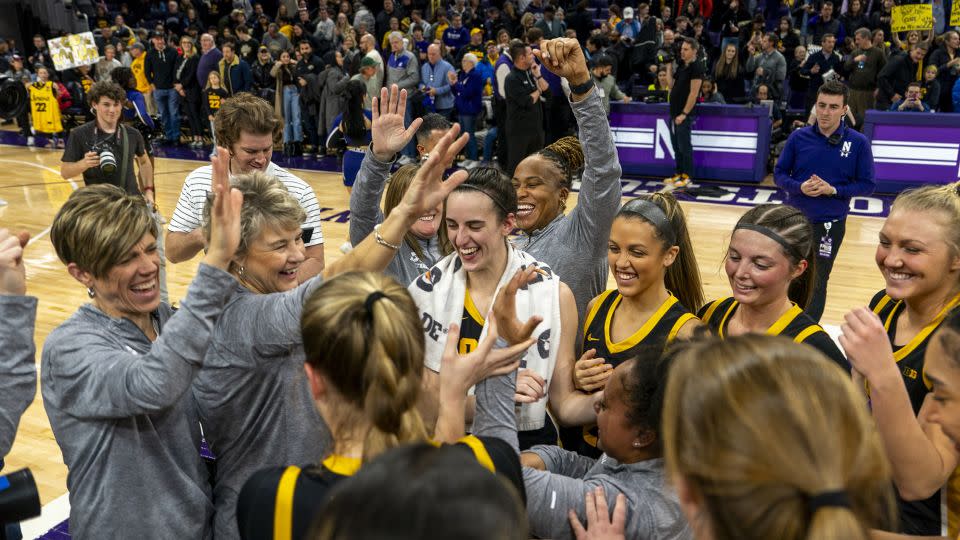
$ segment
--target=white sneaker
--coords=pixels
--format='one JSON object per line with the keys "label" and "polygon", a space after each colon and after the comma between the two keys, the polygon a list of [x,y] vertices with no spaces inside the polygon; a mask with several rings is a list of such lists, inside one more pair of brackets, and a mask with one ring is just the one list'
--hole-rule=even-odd
{"label": "white sneaker", "polygon": [[29,136],[27,139],[27,145],[30,146],[35,146],[35,139],[33,136]]}
{"label": "white sneaker", "polygon": [[465,165],[464,163],[463,168],[467,170],[471,170],[481,165],[480,161],[474,160],[466,160]]}
{"label": "white sneaker", "polygon": [[348,241],[342,244],[339,249],[344,254],[346,254],[350,252],[353,248],[352,244]]}
{"label": "white sneaker", "polygon": [[399,159],[397,161],[398,165],[403,166],[405,165],[414,163],[414,159],[410,157],[405,155],[401,155]]}

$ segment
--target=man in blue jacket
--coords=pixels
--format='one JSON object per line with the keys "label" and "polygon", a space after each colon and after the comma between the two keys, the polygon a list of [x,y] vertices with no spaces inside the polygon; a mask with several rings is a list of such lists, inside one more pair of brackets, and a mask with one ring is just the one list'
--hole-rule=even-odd
{"label": "man in blue jacket", "polygon": [[236,45],[232,42],[228,41],[221,46],[223,57],[218,63],[218,67],[221,77],[221,84],[231,96],[240,92],[249,92],[253,82],[252,71],[248,63],[236,54]]}
{"label": "man in blue jacket", "polygon": [[815,109],[817,119],[814,125],[799,129],[791,134],[777,163],[774,172],[775,183],[787,194],[787,203],[801,210],[811,222],[814,230],[813,249],[816,254],[816,284],[812,298],[805,310],[815,320],[819,320],[824,310],[828,279],[845,233],[845,223],[852,197],[870,195],[875,189],[873,156],[870,144],[865,136],[845,126],[842,121],[847,108],[848,88],[839,81],[827,81],[818,90]]}

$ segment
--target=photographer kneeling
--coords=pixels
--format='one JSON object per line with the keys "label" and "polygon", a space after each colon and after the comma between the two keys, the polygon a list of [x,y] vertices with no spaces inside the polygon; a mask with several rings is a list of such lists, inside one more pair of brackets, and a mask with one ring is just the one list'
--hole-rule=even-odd
{"label": "photographer kneeling", "polygon": [[[144,140],[139,131],[131,126],[121,124],[122,107],[126,96],[125,90],[114,82],[102,81],[94,84],[87,94],[88,102],[95,113],[95,119],[71,131],[62,157],[61,176],[67,180],[82,174],[85,185],[108,183],[119,187],[132,195],[142,195],[152,208],[154,217],[162,231],[163,221],[155,204],[154,170],[147,154]],[[164,235],[160,234],[157,239],[158,249],[160,253],[160,282],[161,300],[168,301],[162,239]],[[134,169],[134,160],[138,166],[138,173]]]}

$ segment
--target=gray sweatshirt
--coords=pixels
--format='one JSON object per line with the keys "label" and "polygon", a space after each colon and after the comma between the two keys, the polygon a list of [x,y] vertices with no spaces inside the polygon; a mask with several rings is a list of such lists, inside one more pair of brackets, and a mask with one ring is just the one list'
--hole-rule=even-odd
{"label": "gray sweatshirt", "polygon": [[590,300],[606,289],[608,267],[606,256],[609,231],[621,203],[620,164],[601,96],[595,90],[585,100],[570,103],[579,127],[579,136],[585,156],[585,165],[577,204],[567,215],[561,214],[545,227],[528,235],[523,234],[515,240],[514,245],[528,253],[536,259],[549,265],[570,288],[575,298],[580,322],[584,319],[586,307]]}
{"label": "gray sweatshirt", "polygon": [[214,535],[217,540],[239,538],[236,516],[236,506],[239,493],[247,479],[260,469],[290,464],[317,463],[326,455],[330,441],[329,431],[315,407],[304,368],[305,358],[300,328],[302,308],[307,298],[323,281],[317,276],[292,291],[275,294],[256,294],[235,284],[235,293],[218,321],[202,368],[194,381],[193,392],[203,425],[205,437],[217,459],[213,496],[215,502]]}
{"label": "gray sweatshirt", "polygon": [[[386,182],[389,177],[391,164],[378,161],[373,155],[373,151],[366,151],[351,194],[349,229],[350,240],[353,245],[357,245],[373,232],[375,225],[383,222],[384,218],[380,205]],[[406,242],[401,242],[399,252],[390,262],[384,273],[398,280],[402,285],[407,286],[434,265],[442,258],[439,248],[438,238],[428,240],[417,239],[425,260],[421,260]],[[439,215],[434,219],[442,219]]]}
{"label": "gray sweatshirt", "polygon": [[36,375],[34,333],[37,305],[37,299],[33,297],[21,296],[0,295],[0,346],[0,470],[2,470],[2,459],[9,452],[14,440],[21,415],[33,400],[36,389]]}
{"label": "gray sweatshirt", "polygon": [[202,263],[178,311],[163,303],[152,315],[160,336],[152,343],[131,320],[111,318],[88,303],[47,336],[41,359],[42,396],[45,408],[68,470],[67,486],[70,494],[70,535],[76,539],[131,538],[156,538],[159,530],[165,538],[211,538],[210,519],[213,510],[206,469],[199,455],[200,436],[198,418],[189,388],[206,351],[214,324],[237,285],[233,276]]}
{"label": "gray sweatshirt", "polygon": [[[598,461],[554,446],[536,446],[530,449],[543,459],[547,470],[541,471],[527,467],[523,469],[530,533],[538,538],[569,539],[574,537],[567,518],[568,510],[573,509],[586,524],[585,495],[602,485],[610,509],[614,507],[617,494],[623,493],[627,500],[626,538],[692,540],[692,533],[681,511],[677,497],[664,483],[664,464],[662,459],[653,459],[631,464],[621,464],[604,454]],[[518,444],[513,399],[516,383],[515,374],[487,379],[476,386],[476,413],[473,426],[474,435],[502,438],[518,450]]]}
{"label": "gray sweatshirt", "polygon": [[420,79],[420,74],[419,63],[415,55],[411,51],[404,50],[397,58],[394,53],[390,53],[388,57],[388,61],[386,65],[386,86],[396,84],[400,90],[405,89],[410,93],[417,89]]}

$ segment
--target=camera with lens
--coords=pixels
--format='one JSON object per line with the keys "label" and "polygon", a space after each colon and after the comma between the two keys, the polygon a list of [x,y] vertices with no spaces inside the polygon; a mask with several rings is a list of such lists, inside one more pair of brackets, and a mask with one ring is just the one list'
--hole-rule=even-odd
{"label": "camera with lens", "polygon": [[102,174],[111,175],[115,173],[117,169],[117,160],[115,155],[111,148],[103,144],[99,144],[93,146],[90,150],[98,154],[99,160],[99,167]]}
{"label": "camera with lens", "polygon": [[0,76],[0,118],[7,120],[15,118],[19,116],[26,111],[29,105],[29,96],[26,88],[23,83],[12,78]]}

